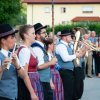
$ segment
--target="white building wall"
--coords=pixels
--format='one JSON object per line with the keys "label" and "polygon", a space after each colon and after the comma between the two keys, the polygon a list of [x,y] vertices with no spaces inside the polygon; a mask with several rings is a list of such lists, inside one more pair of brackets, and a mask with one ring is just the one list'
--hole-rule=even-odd
{"label": "white building wall", "polygon": [[[99,16],[100,18],[100,4],[55,4],[54,7],[54,17],[55,15],[54,21],[55,25],[62,24],[63,21],[67,22],[65,23],[69,22],[74,18],[80,16]],[[48,4],[33,4],[35,5],[29,4],[27,7],[27,23],[30,24],[34,24],[38,22],[42,23],[44,25],[50,25],[51,27],[52,23],[52,10],[50,10],[50,12],[44,12],[46,11],[45,9],[47,8],[53,9],[52,8],[52,5]],[[85,7],[89,7],[87,6],[92,7],[93,7],[93,13],[82,13],[82,8]],[[66,13],[61,13],[61,7],[65,7],[66,9]],[[47,10],[47,11],[49,10],[47,9]]]}

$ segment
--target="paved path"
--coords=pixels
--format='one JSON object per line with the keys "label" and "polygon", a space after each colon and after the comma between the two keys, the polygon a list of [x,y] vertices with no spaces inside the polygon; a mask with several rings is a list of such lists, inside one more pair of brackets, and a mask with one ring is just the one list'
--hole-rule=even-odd
{"label": "paved path", "polygon": [[95,77],[93,78],[86,78],[84,82],[84,86],[85,84],[84,88],[84,92],[82,97],[83,98],[79,100],[100,100],[100,78]]}

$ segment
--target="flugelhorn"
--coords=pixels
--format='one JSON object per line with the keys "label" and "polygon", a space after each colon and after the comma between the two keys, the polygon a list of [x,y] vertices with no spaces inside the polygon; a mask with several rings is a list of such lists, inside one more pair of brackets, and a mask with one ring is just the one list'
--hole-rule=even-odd
{"label": "flugelhorn", "polygon": [[[82,56],[84,53],[83,51],[81,54],[82,48],[83,47],[79,46],[79,43],[82,38],[84,34],[87,34],[87,30],[84,28],[78,27],[73,29],[76,31],[74,31],[75,35],[75,39],[74,42],[75,40],[74,45],[74,53],[78,51],[79,51]],[[74,58],[74,63],[76,67],[79,66],[80,66],[80,58],[76,58],[75,60]]]}

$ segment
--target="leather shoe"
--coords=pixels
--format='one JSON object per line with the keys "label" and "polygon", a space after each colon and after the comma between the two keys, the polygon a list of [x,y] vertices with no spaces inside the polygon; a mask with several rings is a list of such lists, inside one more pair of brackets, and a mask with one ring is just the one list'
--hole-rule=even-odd
{"label": "leather shoe", "polygon": [[90,75],[86,76],[89,78],[92,78],[92,76]]}

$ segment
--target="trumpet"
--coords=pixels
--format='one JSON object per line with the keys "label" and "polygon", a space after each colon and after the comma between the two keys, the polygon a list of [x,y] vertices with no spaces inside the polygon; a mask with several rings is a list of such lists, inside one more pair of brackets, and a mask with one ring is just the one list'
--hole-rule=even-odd
{"label": "trumpet", "polygon": [[90,50],[95,51],[100,51],[100,48],[98,47],[94,44],[89,41],[87,41],[82,43],[86,44],[85,45],[90,47]]}

